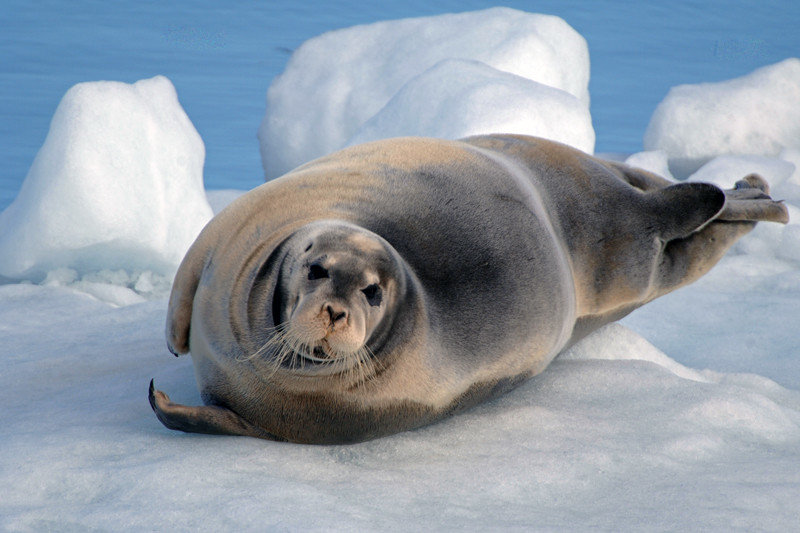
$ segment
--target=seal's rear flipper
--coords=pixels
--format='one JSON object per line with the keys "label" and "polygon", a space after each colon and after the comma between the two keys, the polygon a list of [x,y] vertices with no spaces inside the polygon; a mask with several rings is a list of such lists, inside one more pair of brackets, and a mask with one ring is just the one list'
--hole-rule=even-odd
{"label": "seal's rear flipper", "polygon": [[[651,292],[648,301],[694,281],[707,272],[736,241],[752,230],[758,221],[788,222],[788,212],[784,204],[770,199],[768,184],[760,177],[753,174],[737,182],[734,189],[723,191],[712,185],[699,183],[685,183],[681,186],[703,186],[715,188],[723,198],[724,202],[719,212],[697,230],[686,236],[680,236],[665,243],[654,279],[655,290]],[[663,190],[674,189],[676,185]]]}
{"label": "seal's rear flipper", "polygon": [[153,380],[151,380],[149,391],[149,402],[158,419],[168,428],[193,433],[251,436],[271,440],[283,440],[251,424],[232,411],[221,406],[186,406],[173,403],[166,394],[154,388]]}
{"label": "seal's rear flipper", "polygon": [[704,227],[710,222],[722,211],[726,201],[725,193],[721,189],[711,184],[695,182],[686,182],[675,184],[646,194],[648,205],[647,212],[650,216],[651,223],[662,241],[666,242],[687,237]]}
{"label": "seal's rear flipper", "polygon": [[725,190],[726,204],[716,220],[725,221],[768,221],[786,224],[789,220],[787,208],[782,202],[773,200],[769,195],[769,188],[767,182],[756,174],[751,174],[736,183],[734,189]]}

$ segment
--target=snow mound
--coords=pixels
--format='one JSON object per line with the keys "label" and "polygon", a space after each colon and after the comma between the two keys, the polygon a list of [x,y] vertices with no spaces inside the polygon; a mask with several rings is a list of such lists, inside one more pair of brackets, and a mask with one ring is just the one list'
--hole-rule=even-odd
{"label": "snow mound", "polygon": [[562,360],[638,360],[650,362],[661,367],[682,378],[702,382],[709,381],[699,373],[676,362],[635,332],[618,323],[611,323],[594,332],[574,345],[569,349],[558,356]]}
{"label": "snow mound", "polygon": [[669,155],[671,169],[678,175],[686,176],[713,157],[725,154],[747,154],[775,156],[784,148],[800,148],[800,58],[790,58],[778,63],[760,68],[743,77],[716,83],[674,86],[655,110],[644,136],[645,150],[663,150]]}
{"label": "snow mound", "polygon": [[512,74],[500,71],[480,62],[471,60],[449,59],[438,63],[404,85],[380,111],[366,122],[346,144],[351,145],[392,137],[419,136],[456,139],[473,135],[492,133],[518,133],[546,137],[575,147],[591,154],[594,150],[595,136],[588,107],[576,97],[564,91]]}
{"label": "snow mound", "polygon": [[[17,198],[0,216],[0,277],[41,281],[50,270],[67,269],[72,273],[55,275],[58,284],[73,276],[75,280],[100,271],[121,269],[140,272],[126,283],[134,287],[142,271],[151,271],[144,278],[171,277],[189,246],[212,214],[203,189],[202,176],[204,157],[203,142],[179,103],[174,87],[167,78],[160,76],[130,84],[106,81],[77,84],[66,93],[55,112],[46,140],[36,157]],[[154,284],[142,280],[139,284],[145,294]]]}
{"label": "snow mound", "polygon": [[219,189],[217,190],[210,190],[206,192],[207,199],[215,215],[218,213],[234,200],[248,191],[236,189]]}
{"label": "snow mound", "polygon": [[624,162],[628,165],[642,169],[653,173],[666,179],[673,180],[674,178],[669,169],[667,154],[659,149],[652,151],[647,151],[636,153],[626,158]]}
{"label": "snow mound", "polygon": [[[771,194],[779,194],[783,184],[788,181],[795,171],[795,167],[793,163],[778,158],[749,155],[724,155],[715,158],[706,163],[687,179],[694,181],[701,181],[713,183],[724,189],[732,188],[736,182],[751,173],[758,173],[767,180],[770,185]],[[800,201],[800,196],[795,199]]]}
{"label": "snow mound", "polygon": [[[339,149],[372,117],[381,110],[404,85],[444,59],[462,59],[479,61],[497,70],[525,78],[572,94],[588,108],[589,55],[586,41],[562,19],[554,16],[531,14],[507,8],[493,8],[483,11],[381,22],[326,33],[307,41],[295,51],[285,71],[271,85],[267,94],[267,109],[259,131],[262,161],[267,179],[276,177],[307,161]],[[463,81],[457,77],[448,81],[455,87]]]}

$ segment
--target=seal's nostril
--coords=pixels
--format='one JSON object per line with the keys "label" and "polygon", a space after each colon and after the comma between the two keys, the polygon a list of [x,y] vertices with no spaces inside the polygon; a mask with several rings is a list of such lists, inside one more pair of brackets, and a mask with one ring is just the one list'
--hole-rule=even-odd
{"label": "seal's nostril", "polygon": [[334,324],[348,317],[346,311],[339,309],[334,309],[329,303],[326,307],[326,311],[328,312],[330,319],[331,323]]}

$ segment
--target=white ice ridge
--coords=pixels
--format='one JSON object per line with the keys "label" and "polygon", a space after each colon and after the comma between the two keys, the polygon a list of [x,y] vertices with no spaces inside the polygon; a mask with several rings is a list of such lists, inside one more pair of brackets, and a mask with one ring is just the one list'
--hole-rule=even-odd
{"label": "white ice ridge", "polygon": [[644,136],[644,150],[662,150],[668,155],[671,169],[679,176],[687,176],[713,157],[726,154],[743,154],[776,156],[785,148],[800,148],[800,58],[790,58],[775,64],[760,68],[742,77],[721,82],[674,86],[655,110]]}
{"label": "white ice ridge", "polygon": [[67,268],[74,277],[105,270],[149,271],[162,276],[171,275],[200,230],[212,215],[203,186],[204,144],[179,103],[174,87],[167,78],[159,76],[131,84],[108,81],[80,83],[66,93],[54,114],[47,137],[32,165],[17,198],[0,216],[0,277],[42,281],[48,272]]}
{"label": "white ice ridge", "polygon": [[[329,32],[308,40],[295,51],[284,73],[273,82],[267,93],[267,109],[259,131],[262,159],[267,179],[276,177],[307,161],[341,148],[373,117],[381,111],[410,81],[417,86],[407,87],[401,102],[394,101],[386,113],[425,108],[425,102],[408,102],[409,98],[429,100],[449,117],[456,114],[457,109],[442,109],[447,104],[441,98],[457,91],[464,82],[475,87],[477,76],[486,78],[489,72],[496,73],[497,80],[481,82],[484,86],[505,87],[493,97],[485,90],[479,99],[488,110],[496,105],[505,110],[503,98],[512,84],[514,91],[521,91],[523,83],[508,83],[509,74],[537,82],[572,95],[588,110],[589,53],[585,39],[559,17],[527,13],[507,8],[493,8],[488,10],[382,22]],[[480,72],[461,63],[431,72],[424,82],[417,77],[448,58],[481,62],[487,67]],[[400,117],[404,124],[428,119],[411,114]],[[438,89],[438,94],[421,94],[420,84]],[[535,88],[525,100],[530,114],[530,100],[542,93]],[[498,131],[504,131],[504,120],[496,120],[490,125]],[[581,123],[579,137],[595,136]],[[475,130],[468,122],[472,117],[465,112],[463,129]],[[545,107],[554,101],[550,94],[541,103]],[[419,132],[408,132],[417,135],[426,133],[423,127]]]}
{"label": "white ice ridge", "polygon": [[382,109],[361,126],[346,145],[352,145],[391,137],[420,136],[455,139],[481,134],[498,133],[516,133],[546,137],[575,147],[588,153],[594,152],[595,136],[588,107],[572,94],[513,74],[506,73],[474,60],[449,59],[438,63],[404,85]]}

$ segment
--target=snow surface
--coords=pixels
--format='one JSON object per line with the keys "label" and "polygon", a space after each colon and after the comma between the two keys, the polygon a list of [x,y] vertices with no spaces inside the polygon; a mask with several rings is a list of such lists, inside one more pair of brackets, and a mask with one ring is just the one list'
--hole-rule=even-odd
{"label": "snow surface", "polygon": [[189,246],[213,213],[205,198],[202,179],[204,148],[202,140],[178,102],[174,87],[168,79],[161,76],[131,84],[116,82],[90,82],[78,84],[68,91],[57,108],[44,144],[35,159],[18,197],[0,216],[0,277],[40,281],[50,270],[68,268],[78,275],[116,269],[149,270],[158,275],[171,277]]}
{"label": "snow surface", "polygon": [[[60,106],[47,140],[15,204],[0,215],[0,235],[10,220],[49,219],[44,205],[52,186],[64,200],[83,193],[92,201],[55,203],[63,213],[63,238],[36,245],[44,256],[61,257],[42,267],[42,281],[0,284],[0,386],[3,402],[0,420],[0,531],[170,530],[640,530],[793,531],[800,522],[800,304],[800,151],[791,147],[771,156],[740,154],[716,157],[691,177],[726,185],[752,171],[762,173],[786,202],[793,222],[789,225],[761,224],[700,281],[655,301],[590,336],[559,357],[545,372],[503,397],[426,428],[351,446],[304,446],[237,437],[187,435],[167,430],[155,418],[146,399],[149,378],[180,403],[200,404],[189,357],[175,359],[166,350],[163,333],[166,310],[166,263],[153,224],[179,225],[184,214],[133,216],[170,198],[164,190],[178,187],[181,204],[206,213],[210,203],[216,213],[242,191],[208,191],[208,202],[199,194],[196,177],[178,178],[162,170],[184,145],[190,168],[203,148],[165,78],[133,84],[86,84],[79,87],[94,95],[67,117]],[[78,236],[97,236],[117,218],[94,218],[104,204],[128,219],[130,234],[142,237],[140,254],[122,253],[114,242],[97,241],[95,252],[76,265],[61,243]],[[667,152],[650,151],[632,155],[627,161],[652,170],[664,169]],[[109,173],[115,158],[136,171]],[[51,178],[37,171],[45,162],[57,171]],[[145,86],[153,88],[152,98],[133,97]],[[85,137],[105,149],[88,150]],[[115,195],[116,186],[132,193]]]}
{"label": "snow surface", "polygon": [[663,150],[669,157],[671,166],[677,175],[685,176],[713,157],[725,154],[747,154],[775,156],[785,148],[800,148],[800,58],[789,58],[779,63],[760,68],[746,76],[721,82],[673,87],[655,110],[644,136],[644,150]]}
{"label": "snow surface", "polygon": [[643,169],[669,179],[674,179],[669,169],[668,158],[665,152],[659,150],[634,153],[624,159],[624,163],[636,167]]}
{"label": "snow surface", "polygon": [[[753,274],[730,281],[724,268],[708,276],[724,291],[678,291],[681,306],[667,303],[646,319],[631,317],[657,330],[666,329],[676,358],[719,345],[723,366],[728,359],[746,371],[792,377],[794,390],[759,375],[700,370],[705,363],[719,369],[720,361],[712,353],[694,369],[685,368],[624,326],[613,325],[586,339],[537,377],[510,394],[427,428],[352,446],[301,446],[246,438],[187,435],[167,430],[153,416],[145,395],[151,377],[178,402],[200,403],[189,358],[175,359],[166,351],[162,334],[166,303],[163,299],[116,309],[69,289],[19,284],[0,286],[0,322],[4,368],[0,381],[4,395],[0,463],[0,529],[9,531],[72,530],[458,530],[537,529],[791,531],[800,519],[800,369],[797,365],[798,271]],[[717,300],[702,306],[708,294]],[[773,286],[765,292],[757,284]]]}
{"label": "snow surface", "polygon": [[[286,69],[270,86],[267,95],[267,108],[259,132],[262,161],[267,179],[277,177],[305,162],[344,147],[366,122],[389,103],[391,108],[380,121],[387,121],[397,111],[411,111],[422,104],[397,93],[410,83],[406,91],[415,97],[424,89],[435,86],[438,93],[455,93],[462,82],[494,86],[509,85],[508,73],[564,91],[576,97],[588,111],[589,54],[585,39],[559,17],[527,13],[509,8],[493,8],[474,12],[380,22],[329,32],[307,41],[294,52]],[[478,61],[499,72],[486,79],[490,70],[467,69],[462,62],[436,69],[424,79],[416,78],[447,58]],[[508,91],[500,91],[493,97],[484,92],[481,99],[483,104],[508,109],[500,98]],[[476,125],[468,124],[472,114],[464,114],[460,120],[466,124],[459,129],[476,130],[482,123],[482,114],[475,116]],[[527,96],[520,96],[529,110],[542,91],[538,85]],[[544,109],[539,112],[528,111],[536,128],[541,129],[539,115],[550,117]],[[414,115],[405,116],[399,127],[407,132],[414,124]],[[433,105],[448,106],[443,94],[435,94]],[[447,118],[457,114],[457,108],[435,110]],[[488,125],[503,128],[504,112]],[[556,96],[548,93],[540,104],[545,108]],[[518,117],[510,117],[510,127],[520,128]],[[525,85],[514,80],[514,90],[518,94]],[[423,135],[428,125],[411,134]],[[575,111],[570,111],[568,120],[574,121]],[[389,102],[397,94],[400,101]],[[586,132],[577,134],[583,140]]]}

